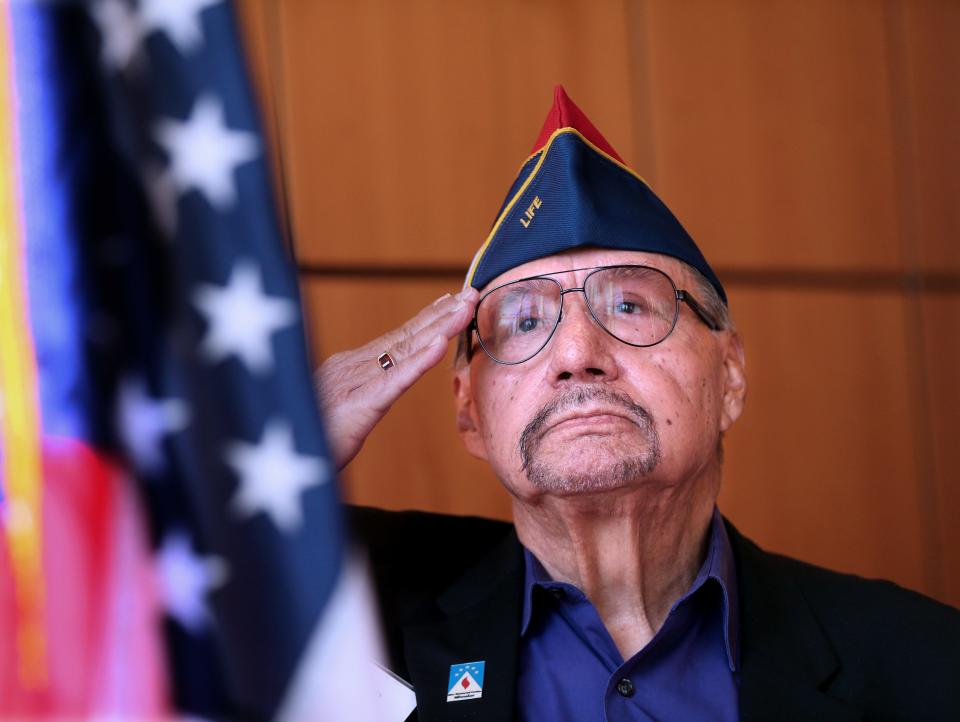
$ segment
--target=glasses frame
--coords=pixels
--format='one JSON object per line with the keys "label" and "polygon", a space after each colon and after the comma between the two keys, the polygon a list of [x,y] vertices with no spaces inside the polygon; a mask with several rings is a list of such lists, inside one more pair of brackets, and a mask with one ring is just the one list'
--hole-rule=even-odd
{"label": "glasses frame", "polygon": [[[699,319],[712,331],[720,330],[719,324],[687,290],[678,289],[672,278],[664,271],[656,267],[639,264],[619,264],[607,266],[580,268],[535,275],[518,279],[501,284],[488,291],[479,299],[471,322],[465,331],[466,337],[466,356],[468,363],[473,357],[472,337],[475,332],[480,346],[486,355],[498,365],[517,365],[528,361],[541,352],[549,343],[563,319],[563,298],[567,293],[579,292],[583,293],[585,306],[594,322],[606,333],[623,344],[638,348],[648,348],[663,342],[671,335],[678,322],[682,303],[687,304]],[[590,277],[599,272],[619,268],[634,268],[652,271],[666,278],[674,292],[675,302],[675,313],[669,330],[660,340],[650,344],[639,344],[626,341],[612,333],[597,317],[586,295],[585,287]],[[486,298],[501,288],[522,282],[542,279],[553,281],[560,289],[560,302],[556,321],[549,335],[538,349],[522,360],[509,362],[498,359],[487,349],[479,333],[477,320],[480,307]],[[564,288],[562,284],[551,276],[576,272],[578,271],[591,271],[585,276],[581,287]]]}

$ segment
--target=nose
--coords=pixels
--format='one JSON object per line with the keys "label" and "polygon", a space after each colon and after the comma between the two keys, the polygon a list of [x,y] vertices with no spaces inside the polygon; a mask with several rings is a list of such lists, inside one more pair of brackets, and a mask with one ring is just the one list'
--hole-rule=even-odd
{"label": "nose", "polygon": [[544,351],[550,354],[550,373],[556,383],[584,383],[613,380],[618,374],[618,367],[612,352],[613,345],[620,343],[602,329],[589,312],[582,292],[572,293],[564,293],[561,320],[550,343]]}

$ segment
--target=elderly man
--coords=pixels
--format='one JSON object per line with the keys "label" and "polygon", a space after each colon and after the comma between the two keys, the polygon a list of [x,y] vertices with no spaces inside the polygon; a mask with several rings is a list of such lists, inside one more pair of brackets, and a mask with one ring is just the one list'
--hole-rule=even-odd
{"label": "elderly man", "polygon": [[487,461],[513,498],[514,524],[427,514],[356,510],[355,526],[369,547],[383,609],[393,672],[412,683],[418,701],[414,719],[425,720],[860,720],[939,720],[960,719],[960,613],[888,583],[841,575],[761,551],[721,517],[715,506],[721,480],[722,438],[743,410],[746,385],[742,344],[729,319],[723,286],[681,225],[558,87],[550,114],[458,296],[442,297],[405,326],[360,349],[332,357],[320,371],[337,456],[346,464],[396,397],[443,356],[448,340],[463,331],[454,380],[457,428],[469,452]]}

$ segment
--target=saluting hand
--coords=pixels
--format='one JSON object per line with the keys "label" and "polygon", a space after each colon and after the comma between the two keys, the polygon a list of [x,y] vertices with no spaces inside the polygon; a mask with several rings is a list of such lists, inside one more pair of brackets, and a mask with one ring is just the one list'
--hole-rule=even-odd
{"label": "saluting hand", "polygon": [[[450,340],[465,329],[472,317],[479,294],[472,287],[456,295],[445,294],[404,324],[359,348],[334,354],[324,362],[316,372],[316,380],[321,408],[325,414],[327,435],[337,468],[342,469],[359,451],[368,435],[397,399],[427,371],[443,359]],[[386,352],[390,359],[378,360]]]}

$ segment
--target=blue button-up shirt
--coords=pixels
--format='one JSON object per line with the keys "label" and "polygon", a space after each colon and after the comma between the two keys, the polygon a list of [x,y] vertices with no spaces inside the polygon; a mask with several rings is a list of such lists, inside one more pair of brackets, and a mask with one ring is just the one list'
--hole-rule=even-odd
{"label": "blue button-up shirt", "polygon": [[575,585],[553,581],[533,554],[525,549],[526,575],[520,649],[516,715],[521,722],[575,722],[686,721],[735,722],[738,718],[738,665],[737,590],[731,544],[718,510],[714,511],[705,559],[689,590],[673,604],[662,626],[646,646],[625,662],[592,603]]}

